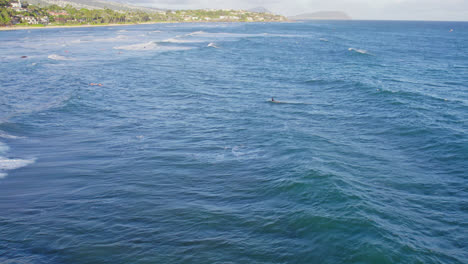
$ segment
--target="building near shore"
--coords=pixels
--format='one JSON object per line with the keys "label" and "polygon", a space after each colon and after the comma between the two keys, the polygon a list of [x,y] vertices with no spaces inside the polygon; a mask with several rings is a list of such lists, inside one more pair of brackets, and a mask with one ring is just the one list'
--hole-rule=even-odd
{"label": "building near shore", "polygon": [[18,2],[13,2],[10,4],[12,9],[18,12],[23,12],[28,10],[24,8],[22,6],[21,0],[18,0]]}
{"label": "building near shore", "polygon": [[18,0],[18,2],[12,2],[11,5],[12,8],[21,8],[22,6],[21,7],[21,2],[22,1]]}
{"label": "building near shore", "polygon": [[27,23],[30,24],[38,24],[38,20],[35,17],[31,16],[24,16],[22,19],[22,21]]}

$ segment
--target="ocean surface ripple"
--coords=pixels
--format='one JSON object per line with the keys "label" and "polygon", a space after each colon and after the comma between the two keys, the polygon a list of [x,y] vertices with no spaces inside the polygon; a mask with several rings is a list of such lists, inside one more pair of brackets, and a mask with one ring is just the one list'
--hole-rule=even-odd
{"label": "ocean surface ripple", "polygon": [[379,22],[375,21],[327,22],[309,23],[266,23],[163,24],[116,27],[49,29],[0,32],[0,263],[468,263],[468,22]]}

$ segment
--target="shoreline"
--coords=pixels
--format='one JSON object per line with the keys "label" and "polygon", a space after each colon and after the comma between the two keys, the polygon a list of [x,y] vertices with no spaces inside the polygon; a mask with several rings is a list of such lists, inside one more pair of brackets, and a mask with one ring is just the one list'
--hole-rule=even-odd
{"label": "shoreline", "polygon": [[[39,27],[33,26],[14,26],[0,27],[0,31],[12,31],[16,30],[43,29],[66,28],[78,28],[99,27],[122,26],[146,25],[155,24],[179,23],[257,23],[255,22],[245,22],[227,21],[205,22],[192,22],[170,21],[163,21],[161,22],[149,22],[139,23],[117,24],[113,24],[81,25],[66,25],[44,26],[37,26]],[[272,23],[276,22],[280,23],[291,22],[289,21],[263,21],[260,23]]]}
{"label": "shoreline", "polygon": [[166,22],[153,22],[149,23],[140,23],[134,24],[136,23],[130,24],[112,24],[92,25],[68,25],[58,26],[60,25],[50,26],[37,27],[33,26],[16,26],[4,27],[0,27],[0,31],[11,31],[15,30],[44,29],[65,28],[79,28],[96,27],[100,27],[119,26],[123,26],[142,25],[151,24],[168,23]]}

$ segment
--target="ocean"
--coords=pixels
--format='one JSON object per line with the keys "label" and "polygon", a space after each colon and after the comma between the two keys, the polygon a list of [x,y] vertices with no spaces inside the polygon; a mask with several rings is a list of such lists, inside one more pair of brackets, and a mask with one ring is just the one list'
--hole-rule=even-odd
{"label": "ocean", "polygon": [[0,31],[0,263],[380,263],[468,263],[468,22],[317,21],[289,23],[191,23]]}

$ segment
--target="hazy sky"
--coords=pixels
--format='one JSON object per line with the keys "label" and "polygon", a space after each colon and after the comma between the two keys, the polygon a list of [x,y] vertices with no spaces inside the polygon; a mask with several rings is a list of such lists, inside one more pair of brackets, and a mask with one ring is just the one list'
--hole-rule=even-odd
{"label": "hazy sky", "polygon": [[276,13],[287,15],[294,15],[307,12],[335,10],[346,12],[355,19],[387,19],[410,20],[457,20],[468,21],[468,0],[119,0],[126,3],[170,9],[232,8],[233,9],[246,9],[258,6],[264,7]]}

